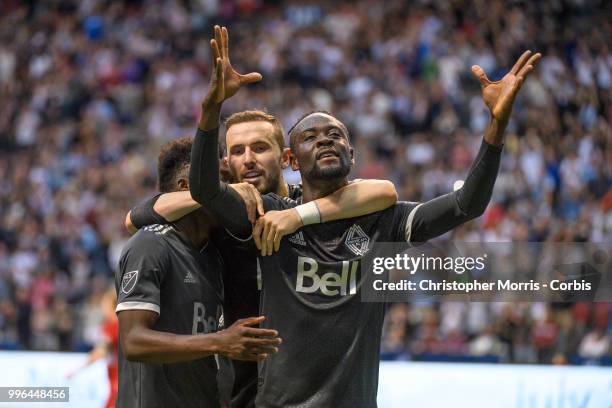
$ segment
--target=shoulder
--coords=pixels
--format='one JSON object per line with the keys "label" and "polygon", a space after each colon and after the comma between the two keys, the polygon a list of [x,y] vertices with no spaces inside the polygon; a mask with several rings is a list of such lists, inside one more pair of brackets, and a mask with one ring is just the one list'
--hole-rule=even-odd
{"label": "shoulder", "polygon": [[149,255],[153,257],[160,257],[167,248],[167,243],[168,235],[174,228],[168,224],[152,224],[141,229],[128,240],[121,254],[121,258],[124,258],[133,254],[142,255]]}
{"label": "shoulder", "polygon": [[264,205],[264,209],[267,211],[274,210],[282,210],[290,208],[297,206],[297,201],[289,197],[282,197],[273,193],[269,193],[262,196],[263,201]]}

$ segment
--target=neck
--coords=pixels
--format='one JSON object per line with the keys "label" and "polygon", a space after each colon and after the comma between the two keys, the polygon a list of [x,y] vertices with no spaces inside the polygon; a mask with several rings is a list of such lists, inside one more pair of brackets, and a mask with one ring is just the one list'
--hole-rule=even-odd
{"label": "neck", "polygon": [[288,186],[281,174],[278,185],[275,192],[274,193],[281,197],[287,197],[289,194]]}
{"label": "neck", "polygon": [[202,248],[209,238],[210,232],[210,226],[205,216],[198,211],[192,212],[194,213],[189,214],[174,222],[174,224],[181,233],[184,234],[196,249]]}
{"label": "neck", "polygon": [[309,180],[303,177],[302,179],[303,197],[302,202],[304,203],[324,197],[333,193],[339,189],[347,185],[348,181],[346,177],[341,177],[336,179],[316,180]]}

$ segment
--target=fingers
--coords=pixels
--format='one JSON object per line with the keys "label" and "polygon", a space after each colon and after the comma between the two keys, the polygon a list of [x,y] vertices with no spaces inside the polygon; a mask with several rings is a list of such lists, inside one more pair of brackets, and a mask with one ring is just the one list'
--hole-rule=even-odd
{"label": "fingers", "polygon": [[266,256],[268,248],[268,237],[271,228],[269,223],[265,221],[265,218],[260,218],[263,224],[263,231],[261,235],[262,238],[260,251],[262,256]]}
{"label": "fingers", "polygon": [[246,207],[247,215],[249,221],[252,225],[256,223],[256,218],[257,204],[255,199],[252,195],[247,198],[248,197],[245,197],[244,202]]}
{"label": "fingers", "polygon": [[257,82],[262,80],[262,78],[263,78],[261,74],[256,72],[253,72],[248,74],[242,75],[240,75],[240,79],[241,83],[246,84]]}
{"label": "fingers", "polygon": [[266,244],[266,252],[262,255],[268,256],[272,255],[273,250],[274,246],[274,240],[276,233],[276,226],[269,223],[268,232],[264,237],[265,237]]}
{"label": "fingers", "polygon": [[215,39],[211,39],[210,43],[212,52],[213,54],[213,61],[216,67],[217,64],[217,61],[221,58],[218,44],[216,40]]}
{"label": "fingers", "polygon": [[281,344],[282,340],[278,337],[278,333],[276,330],[245,327],[244,330],[245,337],[249,337],[249,339],[245,339],[244,341],[249,344],[254,344],[266,346],[277,346]]}
{"label": "fingers", "polygon": [[261,237],[263,230],[263,223],[261,218],[257,220],[253,229],[252,235],[255,242],[255,244],[258,250],[261,250]]}
{"label": "fingers", "polygon": [[471,69],[474,75],[479,81],[483,87],[487,86],[487,85],[491,84],[491,82],[487,77],[484,71],[481,67],[477,65],[472,65]]}
{"label": "fingers", "polygon": [[273,354],[278,352],[278,347],[270,346],[257,346],[250,348],[251,352],[257,354]]}
{"label": "fingers", "polygon": [[518,76],[521,80],[525,80],[524,79],[528,73],[532,71],[536,64],[539,60],[541,57],[541,53],[536,53],[538,54],[533,55],[522,68],[518,71],[517,78]]}
{"label": "fingers", "polygon": [[534,69],[535,65],[541,57],[541,53],[537,53],[530,58],[520,70],[516,76],[516,81],[513,87],[512,92],[512,100],[513,100],[522,86],[528,74]]}
{"label": "fingers", "polygon": [[257,194],[256,198],[257,204],[257,211],[259,216],[262,217],[263,217],[265,212],[264,209],[263,200],[261,194]]}
{"label": "fingers", "polygon": [[215,80],[217,84],[222,84],[223,82],[223,71],[222,60],[218,57],[215,62]]}
{"label": "fingers", "polygon": [[280,242],[284,235],[281,231],[277,231],[274,238],[274,251],[277,252],[279,251],[280,247]]}
{"label": "fingers", "polygon": [[521,55],[515,64],[510,71],[511,74],[517,75],[517,74],[523,66],[528,58],[531,54],[531,50],[527,50]]}
{"label": "fingers", "polygon": [[214,29],[215,40],[217,44],[220,51],[220,57],[224,59],[222,43],[223,44],[222,36],[221,27],[215,24]]}
{"label": "fingers", "polygon": [[229,41],[228,36],[228,32],[226,28],[227,27],[222,27],[221,30],[221,37],[222,41],[221,46],[223,57],[229,60],[229,47],[228,43]]}
{"label": "fingers", "polygon": [[239,319],[235,322],[236,325],[249,326],[251,326],[259,324],[265,320],[265,316],[258,316],[256,317],[251,317],[247,318]]}

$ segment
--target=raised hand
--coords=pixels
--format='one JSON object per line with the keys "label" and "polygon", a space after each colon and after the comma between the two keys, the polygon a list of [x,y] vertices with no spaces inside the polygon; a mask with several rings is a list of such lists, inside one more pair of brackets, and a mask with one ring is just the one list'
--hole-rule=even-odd
{"label": "raised hand", "polygon": [[244,75],[237,72],[232,68],[229,56],[229,42],[227,29],[224,27],[214,26],[215,38],[210,41],[213,58],[213,65],[214,69],[211,76],[210,85],[207,94],[202,103],[202,111],[199,123],[199,128],[205,131],[218,128],[221,106],[224,101],[232,96],[240,89],[241,85],[261,81],[262,75],[256,72],[249,73]]}
{"label": "raised hand", "polygon": [[541,57],[540,52],[533,55],[529,50],[524,52],[512,68],[501,80],[493,82],[489,80],[484,71],[480,66],[476,65],[472,66],[472,71],[481,84],[484,103],[490,110],[493,118],[503,124],[507,124],[511,112],[514,100],[524,81],[528,74],[533,70],[536,63]]}
{"label": "raised hand", "polygon": [[260,81],[262,77],[261,73],[253,72],[246,74],[241,74],[234,70],[231,64],[229,54],[229,41],[227,27],[214,26],[215,38],[210,41],[213,57],[214,72],[211,78],[211,85],[206,100],[210,104],[219,104],[234,95],[240,89],[241,85]]}

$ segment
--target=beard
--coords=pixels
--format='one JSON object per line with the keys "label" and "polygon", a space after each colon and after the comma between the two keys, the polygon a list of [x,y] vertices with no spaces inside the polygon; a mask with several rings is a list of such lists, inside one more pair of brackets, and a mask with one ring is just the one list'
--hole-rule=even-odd
{"label": "beard", "polygon": [[345,154],[339,152],[339,162],[332,165],[324,166],[326,167],[320,167],[317,161],[306,175],[308,179],[315,180],[323,180],[330,179],[343,178],[347,177],[351,170],[351,166],[349,157]]}
{"label": "beard", "polygon": [[[277,189],[279,184],[281,171],[277,171],[267,172],[262,172],[263,175],[257,185],[254,185],[261,194],[273,193],[277,193]],[[240,182],[245,182],[245,180],[240,177],[241,176],[232,170],[232,176],[233,182],[239,183]]]}
{"label": "beard", "polygon": [[279,184],[280,176],[280,172],[273,172],[265,174],[264,175],[261,185],[257,187],[261,194],[274,193],[278,193],[277,190]]}

